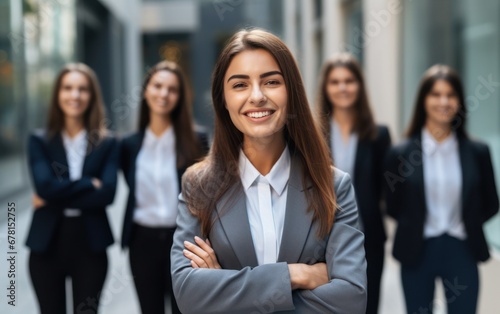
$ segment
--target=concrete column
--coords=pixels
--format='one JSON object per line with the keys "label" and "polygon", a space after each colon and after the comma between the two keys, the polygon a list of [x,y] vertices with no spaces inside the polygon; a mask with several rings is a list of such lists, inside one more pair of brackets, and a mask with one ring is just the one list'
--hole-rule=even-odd
{"label": "concrete column", "polygon": [[309,0],[301,0],[301,4],[300,7],[302,20],[301,31],[301,57],[299,60],[307,96],[310,103],[314,102],[315,85],[317,73],[316,64],[317,66],[317,54],[315,42],[315,32],[314,9],[314,2]]}
{"label": "concrete column", "polygon": [[344,35],[344,24],[345,24],[341,2],[340,0],[322,0],[322,19],[323,55],[325,60],[322,60],[322,62],[329,58],[334,53],[342,51],[345,40]]}
{"label": "concrete column", "polygon": [[297,25],[296,21],[297,11],[297,4],[296,0],[289,0],[283,2],[283,15],[284,13],[283,19],[284,41],[287,45],[296,58],[297,56]]}
{"label": "concrete column", "polygon": [[364,0],[363,13],[364,25],[363,30],[365,42],[364,43],[364,66],[366,82],[374,113],[376,122],[388,125],[391,131],[391,135],[396,139],[400,138],[400,134],[401,128],[400,123],[401,119],[400,108],[400,91],[401,87],[398,79],[400,76],[400,37],[399,33],[400,27],[400,21],[403,7],[402,0]]}

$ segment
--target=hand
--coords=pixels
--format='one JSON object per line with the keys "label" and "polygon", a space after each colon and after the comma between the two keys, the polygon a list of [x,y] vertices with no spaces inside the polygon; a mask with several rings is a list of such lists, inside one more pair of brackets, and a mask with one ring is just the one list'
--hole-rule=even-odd
{"label": "hand", "polygon": [[102,186],[102,182],[100,180],[96,178],[92,178],[91,181],[94,186],[95,189],[100,189]]}
{"label": "hand", "polygon": [[221,269],[220,265],[215,254],[215,252],[212,248],[209,240],[204,241],[195,235],[194,239],[197,245],[194,244],[188,241],[184,241],[185,250],[183,252],[185,257],[191,260],[191,264],[193,268],[202,268],[217,269]]}
{"label": "hand", "polygon": [[288,264],[292,289],[293,290],[297,289],[312,290],[324,284],[328,283],[330,279],[328,275],[327,265],[324,263],[317,263],[313,265],[303,264]]}
{"label": "hand", "polygon": [[36,194],[34,194],[32,198],[33,205],[35,210],[40,208],[46,205],[46,202]]}

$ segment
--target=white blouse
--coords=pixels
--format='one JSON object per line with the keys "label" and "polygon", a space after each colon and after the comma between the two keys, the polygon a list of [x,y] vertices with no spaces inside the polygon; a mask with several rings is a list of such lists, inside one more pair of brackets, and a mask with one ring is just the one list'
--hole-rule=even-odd
{"label": "white blouse", "polygon": [[439,144],[424,126],[422,134],[423,170],[425,193],[427,212],[424,230],[424,238],[436,237],[446,233],[452,236],[462,240],[467,237],[464,225],[462,219],[462,204],[461,200],[462,192],[462,172],[458,147],[458,141],[454,133]]}
{"label": "white blouse", "polygon": [[[87,131],[84,129],[72,138],[64,131],[62,133],[62,138],[68,164],[69,177],[71,181],[75,181],[81,179],[82,175],[83,167],[88,143],[87,138]],[[76,217],[81,215],[81,209],[74,209],[68,208],[63,211],[64,216],[71,217]]]}
{"label": "white blouse", "polygon": [[172,126],[167,130],[158,138],[149,128],[146,128],[144,139],[136,161],[136,174],[135,193],[136,203],[133,217],[133,221],[140,225],[148,227],[175,227],[178,210],[178,197],[179,193],[178,178],[176,163],[175,134]]}
{"label": "white blouse", "polygon": [[332,118],[330,129],[331,139],[331,149],[333,157],[335,167],[340,169],[349,174],[354,179],[355,162],[358,140],[358,136],[355,132],[350,134],[347,142],[346,143],[342,137],[339,125]]}
{"label": "white blouse", "polygon": [[287,189],[290,172],[291,161],[288,147],[285,147],[283,153],[267,175],[263,176],[253,165],[241,150],[239,157],[239,169],[241,181],[246,195],[246,204],[250,227],[257,260],[259,265],[276,262],[279,253],[285,218],[286,209]]}

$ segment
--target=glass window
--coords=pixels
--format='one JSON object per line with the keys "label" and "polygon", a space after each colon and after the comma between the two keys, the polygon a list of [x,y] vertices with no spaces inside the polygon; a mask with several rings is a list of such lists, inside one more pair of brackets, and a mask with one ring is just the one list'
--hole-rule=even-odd
{"label": "glass window", "polygon": [[74,49],[75,27],[60,27],[70,25],[75,22],[74,0],[56,1],[18,0],[0,1],[0,137],[0,172],[2,176],[0,183],[0,198],[8,196],[28,186],[29,182],[24,155],[28,131],[37,128],[44,127],[52,86],[55,76],[63,64],[72,60],[74,56]]}

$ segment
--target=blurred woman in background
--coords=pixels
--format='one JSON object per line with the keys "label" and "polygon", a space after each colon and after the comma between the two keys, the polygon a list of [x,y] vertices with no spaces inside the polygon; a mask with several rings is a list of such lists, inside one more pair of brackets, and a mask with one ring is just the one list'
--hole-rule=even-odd
{"label": "blurred woman in background", "polygon": [[394,257],[401,262],[401,276],[408,314],[420,312],[432,313],[435,284],[435,280],[439,277],[443,283],[446,296],[448,313],[476,313],[479,288],[479,280],[477,263],[489,259],[489,253],[482,227],[485,222],[498,212],[499,204],[490,154],[488,146],[470,138],[464,130],[467,116],[462,83],[457,73],[446,65],[435,65],[426,71],[420,83],[413,116],[407,134],[408,139],[403,143],[391,149],[386,161],[387,211],[398,223],[393,249]]}
{"label": "blurred woman in background", "polygon": [[361,69],[356,59],[348,53],[342,53],[334,56],[324,63],[320,80],[316,108],[322,127],[331,150],[332,156],[336,167],[350,174],[353,179],[357,202],[365,235],[365,247],[367,263],[368,293],[367,314],[378,313],[381,277],[384,263],[384,245],[386,238],[382,212],[383,198],[383,165],[385,155],[390,148],[391,140],[387,126],[377,126],[374,121]]}
{"label": "blurred woman in background", "polygon": [[107,270],[108,262],[106,248],[114,242],[105,209],[113,201],[116,187],[119,148],[116,141],[105,128],[105,120],[104,107],[97,78],[94,72],[84,64],[67,64],[58,75],[54,87],[48,117],[47,129],[38,131],[30,136],[28,150],[29,167],[34,185],[35,193],[33,200],[35,209],[26,245],[31,249],[29,261],[30,274],[42,314],[53,314],[66,313],[66,278],[71,277],[74,313],[90,309],[96,313]]}
{"label": "blurred woman in background", "polygon": [[140,104],[139,131],[125,138],[121,146],[121,166],[129,188],[129,192],[122,234],[122,248],[129,247],[130,264],[142,314],[165,313],[165,297],[170,296],[172,313],[180,313],[173,295],[170,271],[170,250],[176,225],[181,178],[186,168],[202,157],[209,150],[206,133],[196,133],[193,126],[191,96],[184,73],[176,63],[164,60],[151,68],[144,79],[142,98]]}

